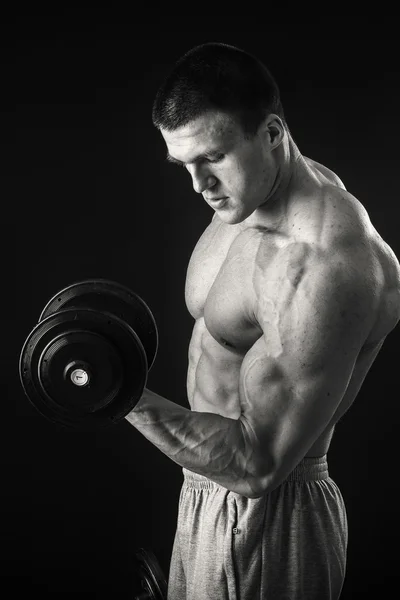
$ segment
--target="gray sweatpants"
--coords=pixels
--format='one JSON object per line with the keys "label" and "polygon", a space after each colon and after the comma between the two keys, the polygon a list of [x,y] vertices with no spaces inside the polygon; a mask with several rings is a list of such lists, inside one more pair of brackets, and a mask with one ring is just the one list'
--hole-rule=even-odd
{"label": "gray sweatpants", "polygon": [[329,476],[326,456],[303,459],[285,481],[274,490],[257,499],[249,499],[220,486],[204,477],[183,469],[184,479],[180,497],[178,519],[170,567],[167,600],[336,600],[340,597],[345,575],[348,532],[345,505],[339,488]]}

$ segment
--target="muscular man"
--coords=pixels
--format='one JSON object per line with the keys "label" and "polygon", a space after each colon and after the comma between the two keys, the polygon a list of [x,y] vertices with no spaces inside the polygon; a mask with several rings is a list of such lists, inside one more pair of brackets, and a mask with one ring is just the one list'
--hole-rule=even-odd
{"label": "muscular man", "polygon": [[186,305],[195,322],[190,346],[187,388],[190,410],[146,389],[136,408],[125,418],[183,470],[184,478],[169,578],[170,600],[274,599],[333,600],[340,597],[346,569],[347,523],[345,506],[340,490],[328,473],[327,455],[336,423],[350,407],[385,339],[400,320],[400,267],[395,255],[373,227],[365,209],[331,170],[300,154],[285,120],[277,85],[265,66],[251,54],[224,44],[209,43],[192,49],[179,60],[156,95],[152,118],[166,143],[168,160],[184,167],[192,178],[194,190],[213,208],[214,216],[198,242],[189,263],[186,284]]}

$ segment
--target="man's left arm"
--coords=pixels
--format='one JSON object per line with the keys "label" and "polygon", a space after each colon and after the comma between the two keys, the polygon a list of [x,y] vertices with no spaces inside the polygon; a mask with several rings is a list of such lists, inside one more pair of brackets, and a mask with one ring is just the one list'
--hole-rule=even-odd
{"label": "man's left arm", "polygon": [[241,366],[240,389],[241,415],[239,419],[230,419],[216,414],[191,411],[147,389],[134,409],[126,418],[133,425],[152,443],[179,465],[207,477],[230,490],[251,498],[257,497],[279,485],[304,456],[329,423],[345,392],[359,352],[370,328],[370,294],[362,273],[358,268],[350,268],[338,258],[326,264],[321,261],[311,264],[289,297],[279,294],[273,299],[275,303],[273,324],[268,316],[258,318],[264,332],[246,355]]}

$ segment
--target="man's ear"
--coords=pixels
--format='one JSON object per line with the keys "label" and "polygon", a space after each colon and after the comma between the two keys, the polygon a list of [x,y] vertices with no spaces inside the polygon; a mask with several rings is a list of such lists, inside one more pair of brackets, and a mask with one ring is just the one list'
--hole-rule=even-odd
{"label": "man's ear", "polygon": [[264,140],[271,151],[280,145],[284,138],[285,132],[285,128],[282,119],[277,115],[272,113],[267,116],[264,121],[262,125],[262,129]]}

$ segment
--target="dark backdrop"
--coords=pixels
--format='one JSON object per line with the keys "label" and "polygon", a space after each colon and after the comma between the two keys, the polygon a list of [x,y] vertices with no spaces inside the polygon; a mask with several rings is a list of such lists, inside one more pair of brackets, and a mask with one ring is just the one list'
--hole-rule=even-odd
{"label": "dark backdrop", "polygon": [[[289,127],[302,152],[336,171],[351,192],[363,202],[379,232],[400,255],[398,227],[399,104],[397,42],[370,23],[368,32],[360,25],[347,35],[314,28],[262,32],[204,28],[202,34],[186,28],[159,34],[153,26],[102,17],[84,26],[57,17],[18,23],[2,53],[4,91],[3,180],[11,184],[3,199],[4,271],[10,268],[11,319],[5,314],[2,359],[3,419],[1,425],[2,455],[1,584],[9,597],[35,589],[44,597],[130,598],[134,575],[133,554],[139,546],[153,550],[167,575],[174,532],[182,470],[158,451],[125,421],[106,431],[84,434],[61,430],[38,415],[24,396],[18,377],[18,353],[46,302],[61,288],[81,278],[106,277],[130,286],[148,302],[157,321],[160,338],[158,357],[150,373],[148,387],[187,407],[185,384],[188,344],[193,323],[185,308],[183,293],[187,263],[196,241],[213,215],[191,188],[189,175],[166,164],[164,144],[151,123],[151,102],[163,76],[182,52],[203,41],[225,41],[256,53],[269,66],[279,82]],[[392,543],[399,534],[397,457],[398,407],[397,375],[399,330],[389,336],[353,407],[337,428],[329,454],[330,470],[346,501],[349,521],[348,571],[343,597],[386,597],[397,576],[398,553]]]}

